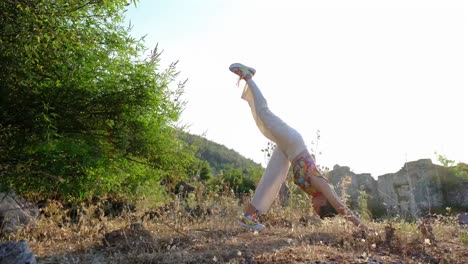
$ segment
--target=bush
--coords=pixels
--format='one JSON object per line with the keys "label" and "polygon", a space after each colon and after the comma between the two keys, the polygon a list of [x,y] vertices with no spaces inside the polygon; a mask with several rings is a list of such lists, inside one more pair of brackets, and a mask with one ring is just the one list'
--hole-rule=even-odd
{"label": "bush", "polygon": [[149,184],[159,189],[159,181],[168,175],[181,178],[186,177],[187,169],[193,161],[193,155],[175,135],[177,131],[174,125],[182,111],[183,103],[180,99],[184,83],[171,87],[178,74],[175,63],[163,70],[159,67],[159,54],[156,49],[147,60],[139,59],[144,49],[141,41],[131,38],[128,29],[120,25],[127,1],[121,0],[105,1],[63,0],[23,1],[1,1],[0,68],[0,185],[3,189],[12,188],[24,193],[39,193],[44,196],[68,200],[83,200],[93,195],[124,192],[136,196]]}

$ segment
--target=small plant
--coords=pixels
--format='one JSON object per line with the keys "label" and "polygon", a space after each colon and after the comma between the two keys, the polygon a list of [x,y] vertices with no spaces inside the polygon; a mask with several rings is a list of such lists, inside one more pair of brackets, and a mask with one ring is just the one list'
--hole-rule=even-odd
{"label": "small plant", "polygon": [[468,233],[462,233],[460,236],[460,241],[465,245],[467,245],[468,243]]}
{"label": "small plant", "polygon": [[371,220],[372,218],[372,214],[368,208],[368,200],[369,196],[366,191],[361,190],[359,191],[358,204],[358,208],[361,218],[365,220]]}
{"label": "small plant", "polygon": [[350,196],[347,192],[348,189],[351,184],[352,179],[351,178],[349,175],[344,177],[343,177],[341,182],[339,186],[340,190],[340,198],[342,202],[348,206],[349,206],[349,200]]}

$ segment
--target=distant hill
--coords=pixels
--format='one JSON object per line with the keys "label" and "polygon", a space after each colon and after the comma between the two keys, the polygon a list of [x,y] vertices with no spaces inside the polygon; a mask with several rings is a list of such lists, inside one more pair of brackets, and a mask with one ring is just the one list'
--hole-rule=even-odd
{"label": "distant hill", "polygon": [[249,168],[259,169],[263,169],[262,165],[253,161],[243,156],[236,151],[225,146],[212,141],[200,136],[187,133],[182,134],[182,139],[197,150],[196,157],[200,159],[208,162],[214,173],[231,168],[246,170]]}

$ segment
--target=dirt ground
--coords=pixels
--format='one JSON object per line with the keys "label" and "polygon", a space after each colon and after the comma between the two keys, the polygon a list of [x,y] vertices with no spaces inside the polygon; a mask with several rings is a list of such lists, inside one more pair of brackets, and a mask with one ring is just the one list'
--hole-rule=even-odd
{"label": "dirt ground", "polygon": [[468,234],[467,229],[456,225],[449,221],[432,222],[428,232],[422,232],[419,225],[404,223],[368,223],[376,232],[366,233],[361,232],[339,217],[323,221],[285,212],[269,214],[261,220],[266,224],[267,228],[259,233],[250,231],[238,226],[236,222],[237,212],[232,211],[199,218],[181,216],[179,212],[165,217],[159,215],[150,217],[117,219],[110,221],[98,220],[73,228],[48,225],[48,232],[39,237],[30,237],[31,248],[38,257],[38,263],[223,263],[310,263],[321,264],[344,263],[392,263],[396,264],[409,263],[468,263],[468,246],[461,238]]}

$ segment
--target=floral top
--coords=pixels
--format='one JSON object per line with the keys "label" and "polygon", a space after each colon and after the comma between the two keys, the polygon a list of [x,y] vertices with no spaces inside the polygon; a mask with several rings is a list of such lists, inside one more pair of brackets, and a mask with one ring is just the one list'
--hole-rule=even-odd
{"label": "floral top", "polygon": [[295,159],[292,165],[294,180],[295,184],[299,186],[302,190],[313,197],[319,196],[321,193],[313,188],[311,182],[311,177],[321,177],[328,182],[328,180],[321,175],[317,168],[315,164],[314,157],[308,153],[304,153],[304,154]]}

